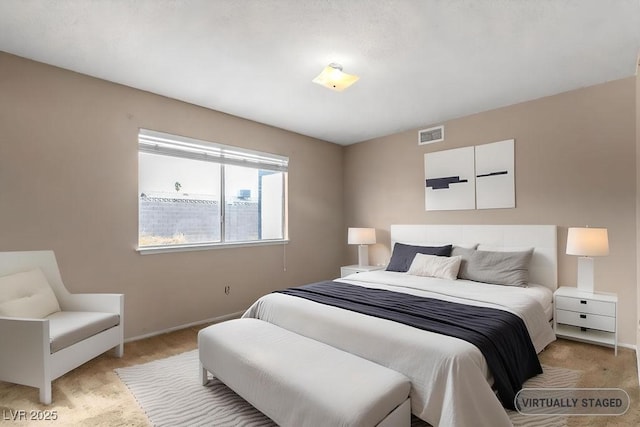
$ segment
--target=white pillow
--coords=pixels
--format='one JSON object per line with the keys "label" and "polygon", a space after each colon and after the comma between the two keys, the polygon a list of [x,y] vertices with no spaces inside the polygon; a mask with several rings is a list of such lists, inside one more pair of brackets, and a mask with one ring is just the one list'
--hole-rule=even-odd
{"label": "white pillow", "polygon": [[44,318],[52,313],[60,311],[60,307],[56,297],[41,269],[37,268],[26,272],[16,273],[8,276],[0,277],[0,316],[10,317],[33,318]]}
{"label": "white pillow", "polygon": [[462,258],[461,256],[446,257],[421,254],[417,253],[407,273],[411,275],[433,277],[452,280],[456,281]]}

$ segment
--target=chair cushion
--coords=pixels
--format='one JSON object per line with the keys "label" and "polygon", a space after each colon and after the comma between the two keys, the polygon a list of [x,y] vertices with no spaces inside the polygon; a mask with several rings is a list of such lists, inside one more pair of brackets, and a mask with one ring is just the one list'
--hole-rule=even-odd
{"label": "chair cushion", "polygon": [[46,317],[50,322],[50,345],[51,353],[54,353],[119,324],[119,315],[113,313],[60,311]]}
{"label": "chair cushion", "polygon": [[6,276],[0,277],[0,316],[30,318],[44,318],[53,313],[60,311],[60,307],[56,297],[47,280],[40,268],[36,268],[29,271],[16,273]]}

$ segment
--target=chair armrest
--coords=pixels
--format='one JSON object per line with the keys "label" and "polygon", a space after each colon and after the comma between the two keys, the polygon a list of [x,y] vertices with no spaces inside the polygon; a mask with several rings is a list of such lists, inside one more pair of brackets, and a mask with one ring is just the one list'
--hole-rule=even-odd
{"label": "chair armrest", "polygon": [[45,368],[45,359],[50,355],[49,328],[49,319],[16,318],[0,317],[0,337],[2,337],[2,345],[0,345],[0,379],[7,381],[35,386],[39,386]]}
{"label": "chair armrest", "polygon": [[124,300],[124,294],[109,294],[87,293],[85,294],[70,294],[65,299],[60,301],[60,306],[63,311],[91,311],[123,314]]}

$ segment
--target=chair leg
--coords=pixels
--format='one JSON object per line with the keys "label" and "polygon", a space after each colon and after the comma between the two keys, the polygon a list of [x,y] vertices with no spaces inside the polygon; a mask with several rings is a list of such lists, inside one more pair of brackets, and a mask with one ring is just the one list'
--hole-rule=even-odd
{"label": "chair leg", "polygon": [[52,394],[51,383],[52,382],[48,381],[39,389],[39,395],[40,401],[42,404],[49,405],[52,403]]}
{"label": "chair leg", "polygon": [[119,344],[118,346],[114,347],[114,355],[119,358],[123,357],[124,349],[124,344]]}

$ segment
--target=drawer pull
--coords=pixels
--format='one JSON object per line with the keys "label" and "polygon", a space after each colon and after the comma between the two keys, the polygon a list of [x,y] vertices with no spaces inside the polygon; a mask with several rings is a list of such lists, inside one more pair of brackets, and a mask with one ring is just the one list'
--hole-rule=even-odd
{"label": "drawer pull", "polygon": [[586,319],[587,315],[586,317],[586,314],[580,314],[580,318],[582,319]]}
{"label": "drawer pull", "polygon": [[580,300],[580,304],[585,304],[586,306],[587,302],[586,300],[585,300]]}

